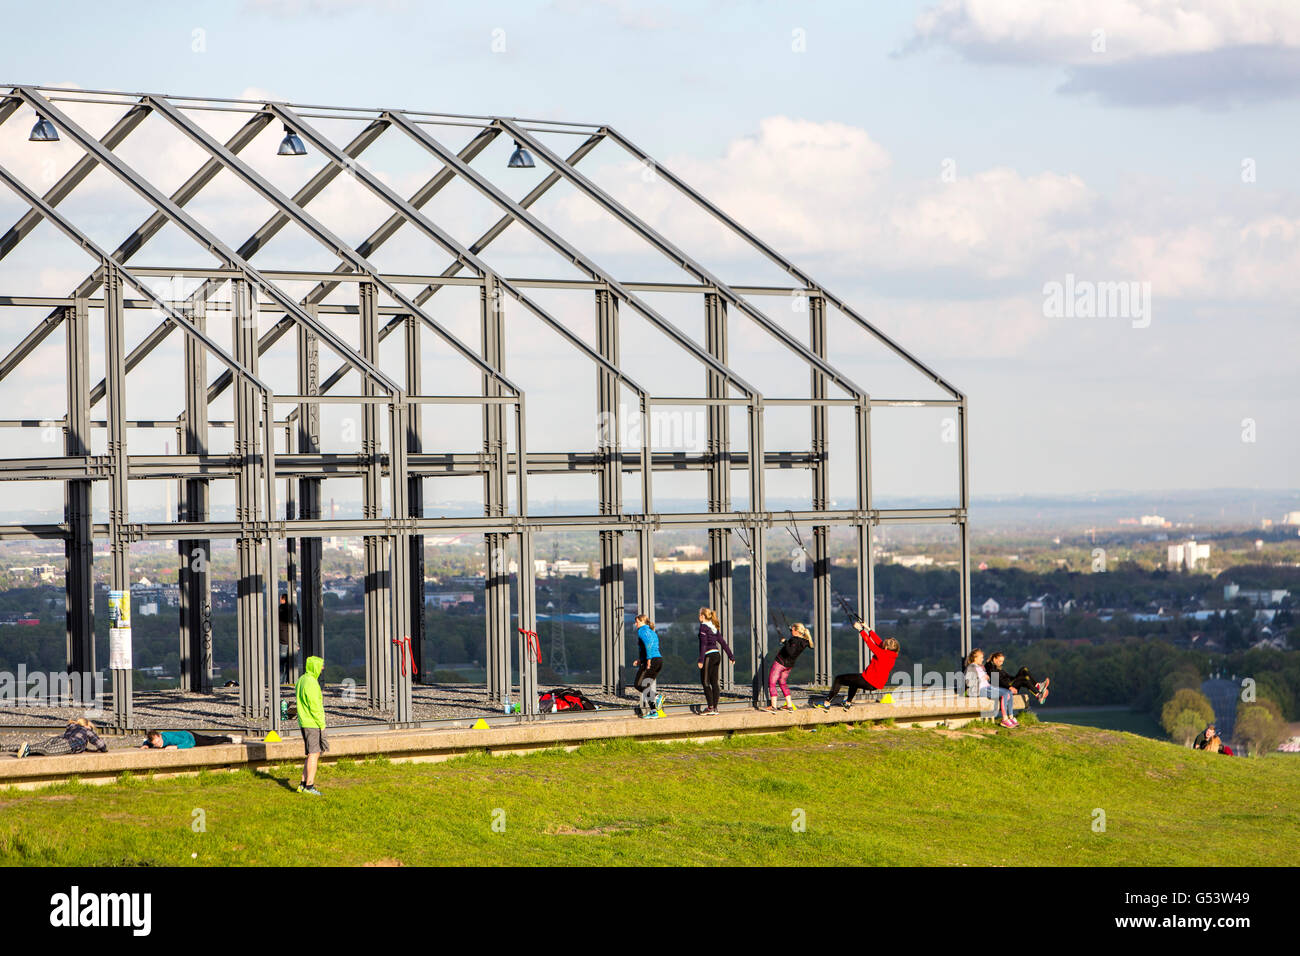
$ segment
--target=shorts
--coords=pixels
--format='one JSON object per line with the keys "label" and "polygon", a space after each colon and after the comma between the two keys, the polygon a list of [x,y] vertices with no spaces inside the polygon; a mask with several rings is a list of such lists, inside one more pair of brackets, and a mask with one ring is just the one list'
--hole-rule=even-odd
{"label": "shorts", "polygon": [[305,750],[308,755],[330,750],[329,743],[322,728],[310,728],[304,727],[300,730],[304,738]]}

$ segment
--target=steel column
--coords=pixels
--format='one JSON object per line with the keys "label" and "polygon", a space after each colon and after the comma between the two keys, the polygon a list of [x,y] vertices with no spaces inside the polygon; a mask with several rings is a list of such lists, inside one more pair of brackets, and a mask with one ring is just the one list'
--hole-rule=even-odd
{"label": "steel column", "polygon": [[[621,671],[625,660],[625,603],[622,561],[622,535],[620,531],[604,529],[600,531],[599,609],[600,619],[602,688],[607,693],[622,693]],[[619,383],[617,376],[603,366],[597,369],[598,458],[599,512],[603,515],[622,514],[622,500]],[[613,366],[619,366],[618,302],[607,289],[595,292],[598,352]]]}
{"label": "steel column", "polygon": [[[180,618],[180,686],[182,690],[199,693],[211,692],[213,679],[210,564],[211,548],[209,539],[178,539]],[[185,411],[180,449],[185,454],[206,455],[208,451],[207,355],[202,343],[186,335],[184,346]],[[184,521],[203,522],[209,518],[209,480],[202,478],[192,478],[180,481],[182,492],[179,510]],[[197,329],[206,330],[204,299],[194,302],[189,318]]]}
{"label": "steel column", "polygon": [[[91,480],[74,480],[65,483],[65,520],[68,526],[68,536],[65,542],[66,573],[65,579],[67,672],[81,676],[74,686],[80,687],[82,699],[88,701],[96,668],[94,635],[93,546]],[[82,456],[91,454],[91,433],[89,409],[89,343],[90,333],[87,302],[79,297],[73,307],[66,310],[64,325],[66,332],[65,359],[68,414],[64,440],[66,456]]]}
{"label": "steel column", "polygon": [[[250,724],[260,724],[266,716],[267,690],[279,674],[268,674],[266,643],[275,639],[267,630],[263,609],[265,588],[275,584],[267,581],[262,545],[263,537],[257,527],[259,495],[257,441],[260,397],[250,383],[239,381],[236,385],[234,405],[234,437],[235,457],[240,466],[236,484],[236,518],[242,529],[236,543],[237,559],[237,619],[240,714]],[[257,314],[252,286],[242,278],[232,282],[232,345],[236,360],[256,375],[257,363]]]}
{"label": "steel column", "polygon": [[[488,695],[493,704],[503,704],[508,695],[511,682],[510,667],[510,622],[507,535],[489,532],[485,537],[485,631]],[[505,407],[501,404],[483,404],[483,451],[486,464],[484,479],[485,515],[492,517],[506,516],[507,481],[505,437]],[[482,395],[486,397],[505,396],[500,377],[504,371],[504,326],[500,287],[493,281],[487,281],[480,289],[480,306],[482,361],[498,374],[482,374]]]}
{"label": "steel column", "polygon": [[[129,591],[128,483],[129,471],[125,417],[125,399],[123,285],[121,274],[116,267],[106,265],[104,269],[105,364],[108,404],[108,451],[111,473],[109,488],[109,531],[111,554],[111,590]],[[113,725],[117,730],[130,730],[133,725],[133,674],[130,668],[111,668],[113,703]]]}
{"label": "steel column", "polygon": [[[390,572],[388,550],[389,541],[385,536],[370,534],[364,536],[364,606],[367,703],[385,711],[393,706],[393,638],[402,636],[392,632],[391,625],[393,579]],[[363,518],[382,519],[383,488],[380,461],[380,438],[379,405],[364,402],[361,407],[361,453],[366,466],[362,483]],[[378,348],[377,289],[373,283],[363,282],[359,284],[360,307],[360,354],[372,364],[377,360]],[[373,382],[366,380],[363,384],[363,395],[378,395]]]}
{"label": "steel column", "polygon": [[[832,658],[831,585],[828,539],[829,526],[817,523],[813,528],[813,617],[814,685],[829,686],[833,670]],[[828,467],[827,406],[815,404],[811,407],[812,491],[812,510],[823,511],[829,509]],[[807,300],[810,330],[810,350],[824,361],[827,354],[825,300],[818,296],[810,296]],[[813,399],[827,398],[827,380],[819,368],[813,367],[810,372],[810,394]]]}
{"label": "steel column", "polygon": [[516,635],[518,639],[519,675],[519,695],[522,712],[530,718],[539,714],[539,690],[537,672],[540,643],[531,641],[530,636],[535,636],[537,631],[534,534],[531,528],[524,527],[517,535],[519,561],[517,605],[518,611]]}
{"label": "steel column", "polygon": [[[709,404],[706,416],[708,503],[709,512],[731,511],[729,406]],[[722,634],[734,648],[733,576],[730,529],[723,527],[713,527],[708,530],[709,576],[709,605],[718,613]],[[726,304],[720,296],[711,293],[704,296],[706,350],[722,364],[728,364]],[[724,377],[711,368],[706,370],[706,393],[709,399],[727,398],[727,383]],[[733,690],[735,678],[735,665],[724,656],[721,663],[721,685],[724,690]]]}
{"label": "steel column", "polygon": [[[313,535],[299,538],[301,578],[300,627],[301,658],[303,662],[310,656],[325,657],[323,625],[322,542],[320,536]],[[319,339],[309,328],[299,325],[297,338],[298,360],[298,390],[301,395],[319,395]],[[298,405],[296,446],[299,454],[320,454],[320,405],[310,402]],[[317,477],[304,477],[299,480],[299,513],[303,519],[321,520],[321,479]],[[307,309],[311,312],[315,307],[308,304]]]}
{"label": "steel column", "polygon": [[[420,673],[424,670],[424,642],[426,630],[426,613],[424,599],[425,553],[425,537],[421,534],[411,534],[409,538],[409,558],[410,648],[414,664]],[[405,330],[406,390],[409,395],[419,395],[422,391],[421,325],[415,316],[407,315],[404,319]],[[423,452],[422,434],[423,406],[416,403],[410,407],[406,425],[406,445],[408,453],[419,454]],[[413,518],[422,518],[424,513],[423,476],[410,474],[407,483],[407,514]]]}

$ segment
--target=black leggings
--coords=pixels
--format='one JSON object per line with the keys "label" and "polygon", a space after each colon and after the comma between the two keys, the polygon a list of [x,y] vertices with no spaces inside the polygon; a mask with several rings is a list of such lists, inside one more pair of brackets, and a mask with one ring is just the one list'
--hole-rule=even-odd
{"label": "black leggings", "polygon": [[829,691],[825,697],[828,702],[836,696],[841,686],[847,687],[848,691],[845,703],[851,703],[858,690],[874,691],[879,689],[871,686],[860,673],[855,672],[835,676]]}
{"label": "black leggings", "polygon": [[233,739],[229,736],[213,735],[205,735],[197,733],[191,733],[194,738],[196,747],[220,745],[233,743]]}
{"label": "black leggings", "polygon": [[718,705],[720,694],[721,653],[709,653],[704,655],[704,662],[701,671],[701,679],[708,709],[716,709]]}
{"label": "black leggings", "polygon": [[1018,692],[1022,692],[1027,691],[1031,693],[1036,693],[1038,683],[1029,672],[1027,668],[1022,667],[1011,681],[1009,687]]}

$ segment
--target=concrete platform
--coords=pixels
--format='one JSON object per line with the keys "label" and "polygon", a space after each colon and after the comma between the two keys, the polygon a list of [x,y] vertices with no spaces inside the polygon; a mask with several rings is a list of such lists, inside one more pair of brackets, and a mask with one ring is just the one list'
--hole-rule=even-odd
{"label": "concrete platform", "polygon": [[[719,716],[699,716],[686,707],[668,708],[664,718],[649,721],[629,715],[626,711],[552,715],[532,720],[501,716],[489,719],[487,729],[454,728],[383,731],[356,730],[327,734],[331,747],[322,762],[380,757],[395,761],[440,761],[471,753],[506,755],[556,748],[572,749],[592,741],[626,739],[654,742],[714,741],[738,734],[778,734],[792,728],[892,719],[900,725],[957,727],[988,716],[980,710],[987,700],[947,695],[914,700],[901,693],[895,703],[855,704],[851,709],[804,707],[792,713],[771,714],[742,704],[725,705]],[[0,758],[0,787],[34,788],[75,779],[87,783],[112,783],[125,773],[166,777],[249,767],[258,768],[301,761],[305,755],[301,738],[296,732],[284,741],[272,743],[255,741],[175,751],[133,750],[51,757]]]}

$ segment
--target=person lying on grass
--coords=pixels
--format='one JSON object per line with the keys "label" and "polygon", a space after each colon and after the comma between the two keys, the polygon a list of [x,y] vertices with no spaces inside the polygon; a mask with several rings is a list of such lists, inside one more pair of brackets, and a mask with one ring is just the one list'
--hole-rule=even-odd
{"label": "person lying on grass", "polygon": [[988,659],[986,669],[990,682],[1001,688],[1007,688],[1019,693],[1032,693],[1040,704],[1046,701],[1049,692],[1050,678],[1045,678],[1041,681],[1036,681],[1027,668],[1023,667],[1013,676],[1003,669],[1005,654],[999,651],[992,654]]}
{"label": "person lying on grass", "polygon": [[0,751],[14,752],[18,759],[28,756],[50,756],[82,753],[88,750],[106,752],[109,748],[96,734],[90,721],[83,717],[69,723],[63,734],[30,744],[26,742],[0,747]]}
{"label": "person lying on grass", "polygon": [[977,696],[997,701],[1001,727],[1013,728],[1018,726],[1014,713],[1014,696],[1010,688],[994,686],[984,665],[984,655],[982,649],[974,648],[966,661],[966,669],[964,675],[967,696]]}
{"label": "person lying on grass", "polygon": [[856,621],[853,625],[870,650],[872,656],[867,668],[860,673],[848,673],[835,676],[832,684],[821,705],[825,709],[829,709],[841,686],[846,686],[848,690],[843,706],[845,710],[850,707],[858,690],[866,690],[873,695],[883,689],[887,682],[900,649],[899,642],[894,638],[881,639],[874,629],[868,629],[863,621]]}
{"label": "person lying on grass", "polygon": [[1201,733],[1193,743],[1194,749],[1203,750],[1214,753],[1218,753],[1233,757],[1234,753],[1230,747],[1224,743],[1217,733],[1216,725],[1210,724]]}
{"label": "person lying on grass", "polygon": [[235,743],[234,738],[228,736],[199,734],[188,731],[176,731],[162,732],[155,730],[148,733],[139,749],[191,749],[191,748]]}

